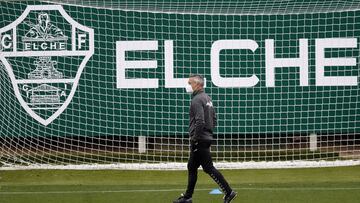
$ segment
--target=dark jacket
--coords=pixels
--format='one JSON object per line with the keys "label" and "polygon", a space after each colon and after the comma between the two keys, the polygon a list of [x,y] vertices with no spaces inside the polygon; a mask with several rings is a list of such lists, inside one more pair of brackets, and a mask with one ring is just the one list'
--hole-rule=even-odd
{"label": "dark jacket", "polygon": [[190,109],[189,134],[192,142],[211,141],[213,138],[213,130],[216,125],[216,117],[215,110],[212,103],[211,99],[203,90],[192,93],[192,99]]}

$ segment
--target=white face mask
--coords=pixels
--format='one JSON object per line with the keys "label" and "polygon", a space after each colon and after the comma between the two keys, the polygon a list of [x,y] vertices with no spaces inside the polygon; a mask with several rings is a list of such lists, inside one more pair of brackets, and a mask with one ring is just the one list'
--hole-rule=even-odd
{"label": "white face mask", "polygon": [[191,85],[187,84],[185,87],[187,93],[193,93],[194,92]]}

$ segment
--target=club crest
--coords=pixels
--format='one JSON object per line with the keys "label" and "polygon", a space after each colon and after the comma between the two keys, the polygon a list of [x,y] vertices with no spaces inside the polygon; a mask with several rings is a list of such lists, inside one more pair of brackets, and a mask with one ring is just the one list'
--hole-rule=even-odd
{"label": "club crest", "polygon": [[89,28],[78,23],[69,16],[61,6],[55,5],[42,5],[40,6],[28,6],[21,16],[8,26],[0,29],[0,59],[2,64],[6,69],[12,83],[15,94],[21,105],[31,117],[46,126],[59,116],[68,106],[75,94],[83,70],[87,62],[94,52],[94,36],[93,29]]}

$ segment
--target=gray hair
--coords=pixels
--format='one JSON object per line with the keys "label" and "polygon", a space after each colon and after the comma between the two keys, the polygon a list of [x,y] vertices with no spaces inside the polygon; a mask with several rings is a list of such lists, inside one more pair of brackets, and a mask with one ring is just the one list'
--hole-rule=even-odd
{"label": "gray hair", "polygon": [[203,88],[204,86],[204,80],[203,76],[202,76],[198,74],[194,74],[190,75],[190,78],[193,78],[196,84],[200,84]]}

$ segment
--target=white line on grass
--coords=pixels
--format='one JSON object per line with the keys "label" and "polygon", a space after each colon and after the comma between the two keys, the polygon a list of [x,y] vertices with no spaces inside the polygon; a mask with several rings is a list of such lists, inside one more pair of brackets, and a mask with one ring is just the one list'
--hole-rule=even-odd
{"label": "white line on grass", "polygon": [[[126,193],[147,192],[174,192],[179,191],[181,192],[185,190],[183,189],[163,189],[153,190],[149,189],[151,190],[113,190],[105,191],[107,190],[89,191],[36,191],[30,192],[32,191],[26,192],[0,192],[1,195],[11,195],[32,194],[78,194],[99,193]],[[300,187],[294,188],[273,188],[267,187],[259,188],[244,187],[240,188],[232,188],[235,190],[247,190],[268,191],[291,191],[295,190],[300,191],[311,191],[315,190],[322,191],[326,191],[347,190],[360,190],[360,187],[342,187],[328,188],[322,187],[298,188]],[[210,191],[214,189],[215,188],[205,188],[201,189],[195,189],[198,191]]]}

